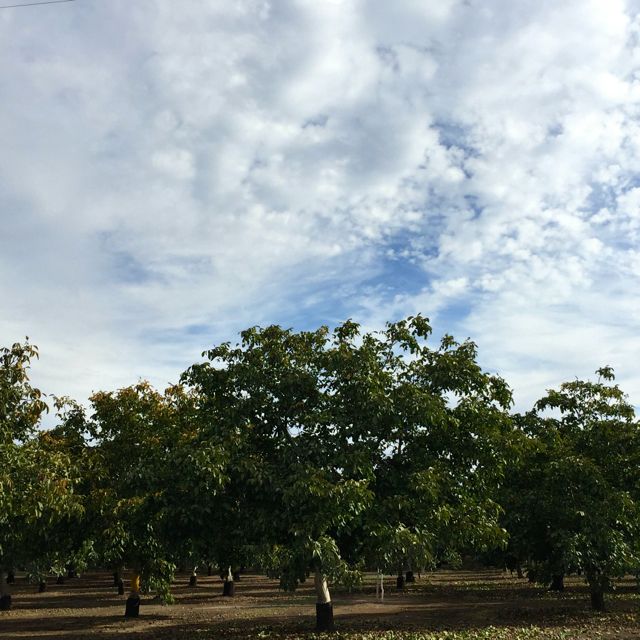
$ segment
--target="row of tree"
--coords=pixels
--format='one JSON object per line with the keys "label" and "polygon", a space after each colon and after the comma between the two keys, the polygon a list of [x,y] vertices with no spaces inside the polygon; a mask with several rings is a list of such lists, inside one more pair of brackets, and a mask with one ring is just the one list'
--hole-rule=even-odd
{"label": "row of tree", "polygon": [[11,606],[5,576],[16,568],[25,568],[35,580],[90,565],[134,572],[133,591],[142,586],[171,601],[170,587],[176,565],[213,565],[226,577],[225,592],[232,593],[233,573],[241,566],[259,567],[290,590],[312,576],[316,587],[318,628],[333,624],[329,581],[354,585],[365,568],[402,575],[474,554],[497,558],[534,579],[562,589],[564,574],[581,572],[589,583],[593,608],[604,608],[604,595],[615,577],[640,568],[640,430],[631,406],[605,367],[596,382],[572,381],[549,393],[526,414],[512,414],[511,391],[503,379],[480,369],[474,343],[445,336],[435,348],[427,343],[432,329],[426,319],[417,315],[368,334],[350,320],[336,328],[298,333],[275,326],[245,330],[238,345],[222,344],[204,353],[205,360],[187,369],[178,384],[160,393],[144,382],[113,392],[94,393],[88,409],[67,398],[53,398],[58,426],[44,431],[40,420],[48,405],[29,381],[28,370],[38,351],[28,342],[0,350],[0,565],[3,607]]}

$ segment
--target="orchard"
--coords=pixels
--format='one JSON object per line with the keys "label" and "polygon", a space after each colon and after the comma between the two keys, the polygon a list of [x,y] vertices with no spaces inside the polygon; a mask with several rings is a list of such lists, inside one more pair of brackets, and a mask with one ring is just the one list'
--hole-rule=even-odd
{"label": "orchard", "polygon": [[[509,384],[479,367],[475,343],[446,336],[433,346],[429,321],[419,314],[368,333],[350,320],[332,330],[296,332],[273,326],[245,330],[238,343],[213,346],[170,387],[160,392],[144,381],[120,390],[94,393],[87,408],[66,397],[49,398],[30,384],[29,372],[39,353],[28,341],[0,350],[0,609],[7,612],[17,605],[13,584],[16,574],[43,592],[51,576],[61,583],[85,572],[107,571],[114,579],[107,587],[122,594],[122,614],[135,619],[146,596],[171,605],[177,571],[189,571],[191,588],[212,575],[219,579],[219,594],[231,599],[246,570],[278,581],[283,592],[314,588],[316,630],[334,629],[333,590],[359,590],[367,580],[379,590],[383,576],[393,576],[391,588],[400,592],[440,567],[450,571],[469,563],[514,571],[521,581],[562,592],[566,581],[584,583],[590,608],[603,612],[616,580],[640,573],[640,429],[629,400],[615,383],[612,369],[603,366],[592,381],[573,380],[549,391],[525,414],[514,414]],[[54,411],[56,427],[44,430],[41,420],[45,412]]]}

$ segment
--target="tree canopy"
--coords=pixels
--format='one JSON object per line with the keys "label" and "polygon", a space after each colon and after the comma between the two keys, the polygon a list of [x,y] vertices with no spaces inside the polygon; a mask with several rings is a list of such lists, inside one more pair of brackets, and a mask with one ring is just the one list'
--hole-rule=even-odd
{"label": "tree canopy", "polygon": [[528,571],[531,579],[561,585],[564,574],[582,572],[590,587],[593,607],[604,608],[604,595],[615,577],[640,568],[640,433],[632,405],[615,383],[611,367],[600,368],[597,381],[574,380],[546,393],[527,414],[511,414],[511,392],[505,380],[479,366],[476,344],[446,336],[433,344],[429,320],[419,315],[386,325],[380,332],[365,331],[355,322],[299,332],[277,326],[244,330],[238,343],[215,345],[182,374],[179,383],[159,392],[144,380],[123,389],[94,393],[87,408],[68,398],[52,398],[57,426],[44,430],[40,418],[48,408],[44,395],[29,382],[29,368],[38,350],[28,342],[0,350],[0,570],[26,567],[35,578],[90,564],[133,571],[132,589],[155,590],[167,602],[176,565],[213,565],[229,583],[243,565],[260,568],[290,591],[313,575],[316,587],[319,629],[332,626],[330,583],[357,584],[364,569],[402,575],[483,554],[503,557]]}

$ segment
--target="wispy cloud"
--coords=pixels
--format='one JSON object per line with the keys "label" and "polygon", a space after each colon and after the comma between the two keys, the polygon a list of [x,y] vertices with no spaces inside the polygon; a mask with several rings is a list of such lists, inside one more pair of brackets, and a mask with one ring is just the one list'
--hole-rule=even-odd
{"label": "wispy cloud", "polygon": [[85,397],[93,389],[126,385],[141,375],[162,386],[199,357],[200,350],[250,324],[276,322],[305,328],[354,316],[370,327],[418,310],[432,317],[436,330],[477,340],[483,364],[512,381],[522,406],[565,378],[589,375],[597,365],[612,363],[633,399],[640,397],[640,379],[633,361],[639,315],[640,170],[638,4],[635,0],[541,2],[289,1],[248,0],[234,3],[87,1],[0,13],[0,50],[3,62],[0,110],[0,255],[0,340],[7,343],[29,334],[44,354],[35,372],[45,390]]}

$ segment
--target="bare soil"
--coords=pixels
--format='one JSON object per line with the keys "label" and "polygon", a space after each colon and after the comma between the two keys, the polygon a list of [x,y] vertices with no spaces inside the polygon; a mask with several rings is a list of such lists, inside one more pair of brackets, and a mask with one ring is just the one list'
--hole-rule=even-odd
{"label": "bare soil", "polygon": [[[112,584],[112,575],[105,573],[89,573],[59,585],[51,578],[44,593],[37,593],[37,585],[29,584],[20,574],[12,588],[13,604],[12,611],[0,612],[0,640],[82,638],[123,639],[168,638],[185,639],[275,637],[299,637],[313,632],[315,623],[315,603],[311,581],[293,594],[281,592],[276,582],[259,575],[242,575],[233,598],[222,597],[222,581],[217,577],[198,576],[198,586],[189,588],[189,573],[178,574],[173,591],[177,604],[164,606],[151,595],[142,597],[139,619],[124,619],[126,595],[120,597]],[[353,593],[332,589],[336,627],[340,632],[469,630],[490,627],[538,627],[562,630],[573,638],[640,638],[640,599],[633,579],[621,580],[615,592],[607,597],[608,612],[601,614],[591,613],[586,585],[579,577],[566,579],[566,592],[557,595],[501,571],[440,571],[422,575],[404,591],[397,592],[394,578],[386,578],[384,602],[376,599],[373,575],[367,576],[362,587]]]}

